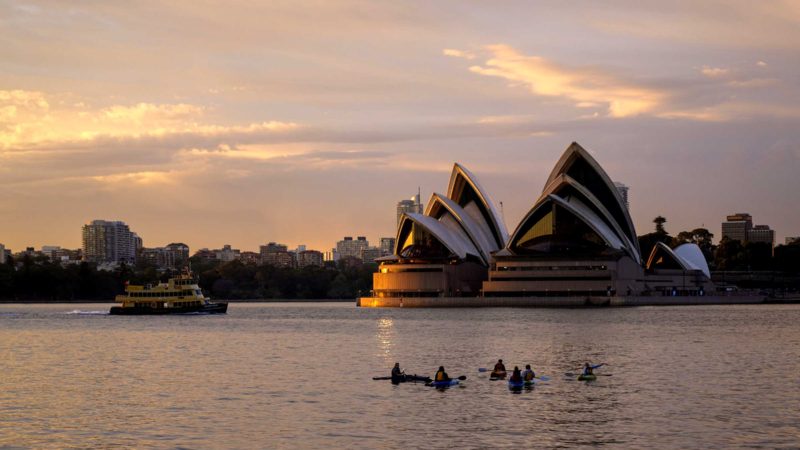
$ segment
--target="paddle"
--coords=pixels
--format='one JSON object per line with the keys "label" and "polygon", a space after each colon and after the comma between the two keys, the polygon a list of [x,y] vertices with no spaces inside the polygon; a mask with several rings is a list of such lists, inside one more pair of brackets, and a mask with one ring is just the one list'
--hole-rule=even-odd
{"label": "paddle", "polygon": [[[581,373],[576,373],[568,372],[564,374],[567,377],[574,377],[582,375]],[[614,374],[603,374],[595,373],[592,375],[599,376],[611,376]]]}

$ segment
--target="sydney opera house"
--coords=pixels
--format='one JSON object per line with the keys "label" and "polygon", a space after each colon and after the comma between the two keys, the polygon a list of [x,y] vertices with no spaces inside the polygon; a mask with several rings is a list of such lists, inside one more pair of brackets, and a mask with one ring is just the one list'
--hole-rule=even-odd
{"label": "sydney opera house", "polygon": [[433,193],[424,214],[403,214],[398,227],[394,255],[379,259],[379,270],[374,275],[372,296],[359,299],[359,306],[461,306],[524,305],[562,306],[642,304],[641,299],[670,298],[672,302],[703,303],[700,299],[712,300],[715,290],[705,258],[695,244],[684,244],[674,248],[660,244],[648,255],[641,254],[635,229],[625,203],[608,175],[592,156],[576,142],[568,147],[551,172],[538,199],[510,234],[492,200],[473,174],[460,164],[454,164],[446,195]]}

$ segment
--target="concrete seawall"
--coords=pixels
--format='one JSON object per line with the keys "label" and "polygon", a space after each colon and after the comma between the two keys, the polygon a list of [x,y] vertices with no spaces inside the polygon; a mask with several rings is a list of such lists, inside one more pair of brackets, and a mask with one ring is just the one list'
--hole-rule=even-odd
{"label": "concrete seawall", "polygon": [[643,296],[617,297],[584,297],[389,297],[385,298],[369,297],[358,298],[355,304],[359,307],[377,308],[390,307],[430,308],[439,307],[563,307],[569,308],[594,307],[656,306],[683,305],[763,304],[765,296],[694,296],[658,297]]}

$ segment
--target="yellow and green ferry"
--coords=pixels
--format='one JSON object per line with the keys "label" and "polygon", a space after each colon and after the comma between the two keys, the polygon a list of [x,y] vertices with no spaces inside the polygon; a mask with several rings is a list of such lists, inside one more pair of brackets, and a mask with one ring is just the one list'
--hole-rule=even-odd
{"label": "yellow and green ferry", "polygon": [[112,307],[110,311],[111,315],[157,315],[194,313],[213,314],[224,314],[227,310],[228,303],[214,303],[204,296],[196,280],[189,271],[174,278],[170,278],[167,283],[160,283],[154,286],[126,285],[125,294],[116,296],[116,301],[122,305]]}

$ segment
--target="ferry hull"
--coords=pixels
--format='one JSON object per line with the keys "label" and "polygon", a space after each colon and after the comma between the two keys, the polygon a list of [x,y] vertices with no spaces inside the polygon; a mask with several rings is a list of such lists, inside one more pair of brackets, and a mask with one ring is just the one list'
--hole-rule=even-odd
{"label": "ferry hull", "polygon": [[141,307],[124,307],[116,306],[111,308],[110,315],[161,315],[184,314],[196,313],[207,314],[225,314],[227,311],[228,303],[213,303],[199,306],[195,306],[179,308],[163,308]]}

